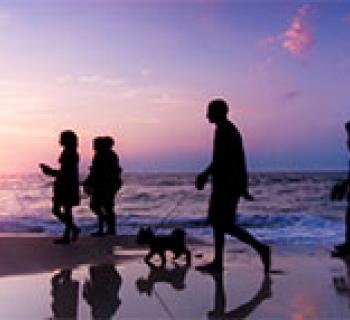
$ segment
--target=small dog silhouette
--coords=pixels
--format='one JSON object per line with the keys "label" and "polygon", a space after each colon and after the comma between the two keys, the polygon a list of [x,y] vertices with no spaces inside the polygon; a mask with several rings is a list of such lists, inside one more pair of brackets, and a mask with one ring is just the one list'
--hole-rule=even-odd
{"label": "small dog silhouette", "polygon": [[149,228],[141,228],[138,233],[136,240],[138,244],[145,244],[149,245],[150,249],[149,253],[145,256],[145,261],[148,265],[152,257],[156,254],[160,255],[161,261],[161,266],[165,265],[166,261],[166,256],[165,254],[167,250],[174,252],[174,259],[178,258],[185,253],[186,257],[186,263],[189,264],[191,263],[191,253],[187,248],[185,242],[185,237],[186,235],[183,229],[178,228],[174,229],[170,235],[166,236],[156,236],[153,231]]}

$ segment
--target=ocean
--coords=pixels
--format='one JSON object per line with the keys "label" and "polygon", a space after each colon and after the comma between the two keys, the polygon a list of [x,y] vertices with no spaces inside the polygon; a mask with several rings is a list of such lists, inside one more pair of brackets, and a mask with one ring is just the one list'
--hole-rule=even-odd
{"label": "ocean", "polygon": [[[272,244],[315,244],[330,245],[344,240],[344,216],[347,202],[330,202],[329,195],[331,186],[337,181],[346,177],[346,172],[274,172],[272,173],[253,173],[250,177],[251,192],[256,197],[254,202],[241,201],[238,210],[238,222],[263,241]],[[131,173],[124,175],[124,185],[117,197],[116,205],[117,219],[117,233],[122,234],[135,234],[140,226],[151,226],[159,233],[165,233],[175,227],[183,227],[189,235],[205,238],[211,236],[211,229],[205,225],[210,187],[200,192],[194,188],[195,175],[188,173],[155,174],[147,173]],[[51,192],[52,180],[39,174],[29,174],[25,175],[0,175],[0,232],[57,234],[62,232],[62,225],[51,215]],[[74,208],[74,216],[83,233],[91,233],[96,225],[96,218],[89,209],[87,197],[83,195],[81,206]]]}

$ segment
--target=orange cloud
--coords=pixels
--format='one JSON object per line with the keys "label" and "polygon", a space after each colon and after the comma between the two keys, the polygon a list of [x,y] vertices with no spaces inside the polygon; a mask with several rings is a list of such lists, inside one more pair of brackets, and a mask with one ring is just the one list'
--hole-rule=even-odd
{"label": "orange cloud", "polygon": [[282,35],[282,47],[289,51],[289,53],[295,56],[301,57],[308,53],[312,47],[314,43],[314,37],[312,29],[307,19],[310,9],[310,5],[303,5],[298,9],[295,17],[294,17],[290,26]]}

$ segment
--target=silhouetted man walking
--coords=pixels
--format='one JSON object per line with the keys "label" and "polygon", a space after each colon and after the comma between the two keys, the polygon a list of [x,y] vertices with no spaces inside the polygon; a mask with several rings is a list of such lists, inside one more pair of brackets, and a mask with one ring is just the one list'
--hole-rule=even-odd
{"label": "silhouetted man walking", "polygon": [[214,139],[214,145],[212,162],[207,169],[197,176],[196,183],[196,188],[202,191],[210,175],[212,182],[212,191],[209,205],[208,222],[213,226],[215,249],[214,260],[208,264],[196,268],[201,271],[210,271],[221,270],[223,265],[224,237],[226,233],[237,238],[241,241],[249,245],[258,252],[264,265],[265,274],[270,272],[270,248],[257,240],[253,236],[236,224],[236,211],[239,200],[242,196],[248,200],[254,200],[248,191],[248,178],[241,135],[236,127],[227,119],[228,109],[228,104],[223,100],[217,99],[210,102],[208,106],[207,117],[210,123],[215,124],[216,128]]}
{"label": "silhouetted man walking", "polygon": [[[347,208],[345,216],[345,242],[341,244],[335,246],[332,255],[341,257],[350,254],[350,161],[349,166],[347,179],[344,180],[334,185],[332,189],[331,196],[332,201],[341,201],[345,198],[347,201]],[[350,152],[350,121],[345,124],[345,128],[347,133],[347,147]]]}

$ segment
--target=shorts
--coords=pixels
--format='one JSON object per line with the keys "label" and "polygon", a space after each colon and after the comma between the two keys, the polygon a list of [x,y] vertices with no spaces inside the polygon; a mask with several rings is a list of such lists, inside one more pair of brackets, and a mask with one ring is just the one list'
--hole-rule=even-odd
{"label": "shorts", "polygon": [[217,228],[219,227],[224,228],[228,224],[236,224],[236,212],[240,196],[231,193],[227,194],[223,193],[213,192],[210,199],[209,204],[208,217],[208,221],[210,225]]}

